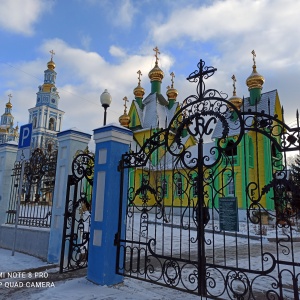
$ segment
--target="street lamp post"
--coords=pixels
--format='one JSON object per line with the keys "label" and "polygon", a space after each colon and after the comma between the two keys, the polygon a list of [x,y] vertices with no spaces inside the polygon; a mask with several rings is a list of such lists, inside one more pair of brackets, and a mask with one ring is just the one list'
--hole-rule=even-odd
{"label": "street lamp post", "polygon": [[108,91],[107,90],[106,88],[102,94],[101,93],[100,100],[101,104],[104,109],[104,121],[103,125],[107,125],[106,124],[107,109],[110,105],[112,100],[112,98]]}

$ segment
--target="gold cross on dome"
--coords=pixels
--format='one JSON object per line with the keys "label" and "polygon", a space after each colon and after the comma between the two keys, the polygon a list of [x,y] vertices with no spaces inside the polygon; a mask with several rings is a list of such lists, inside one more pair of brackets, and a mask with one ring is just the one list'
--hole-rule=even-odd
{"label": "gold cross on dome", "polygon": [[175,75],[174,72],[172,72],[170,73],[171,79],[171,84],[172,82],[171,87],[172,88],[173,88]]}
{"label": "gold cross on dome", "polygon": [[231,78],[232,78],[233,82],[233,89],[234,87],[233,91],[233,95],[236,96],[236,78],[234,74]]}
{"label": "gold cross on dome", "polygon": [[256,66],[256,62],[255,59],[256,55],[255,50],[251,50],[253,51],[251,52],[253,56],[253,62],[254,66]]}
{"label": "gold cross on dome", "polygon": [[140,87],[142,73],[141,72],[140,70],[137,71],[138,77],[138,84]]}
{"label": "gold cross on dome", "polygon": [[12,95],[10,94],[8,95],[9,99],[9,103],[12,97]]}
{"label": "gold cross on dome", "polygon": [[157,46],[152,50],[155,51],[155,55],[154,55],[156,59],[155,65],[156,64],[157,66],[158,62],[159,58],[158,59],[158,54],[160,54],[158,47]]}
{"label": "gold cross on dome", "polygon": [[55,52],[52,50],[48,52],[52,53],[51,54],[51,59],[52,61],[54,54],[55,56]]}
{"label": "gold cross on dome", "polygon": [[126,102],[129,102],[128,98],[126,96],[123,98],[124,104],[124,108],[125,106],[124,113],[125,115],[127,112],[127,106]]}

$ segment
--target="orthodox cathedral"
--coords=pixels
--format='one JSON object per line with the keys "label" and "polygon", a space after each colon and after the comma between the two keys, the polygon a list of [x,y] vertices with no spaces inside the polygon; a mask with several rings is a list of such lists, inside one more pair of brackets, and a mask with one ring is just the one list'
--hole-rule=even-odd
{"label": "orthodox cathedral", "polygon": [[[231,158],[229,162],[224,159],[212,167],[203,169],[204,191],[208,207],[219,207],[219,198],[234,197],[240,210],[246,210],[253,199],[260,199],[259,204],[267,210],[274,210],[276,206],[273,189],[262,193],[256,188],[267,186],[272,180],[274,173],[283,166],[280,162],[282,158],[275,146],[267,137],[250,130],[244,133],[241,141],[235,145],[239,135],[235,129],[236,111],[263,111],[282,121],[282,114],[280,102],[277,90],[261,93],[265,78],[256,71],[255,51],[253,51],[253,63],[252,72],[246,81],[250,96],[243,99],[236,95],[235,76],[233,76],[233,96],[227,100],[236,110],[228,108],[225,117],[228,122],[229,133],[224,139],[222,123],[218,121],[215,125],[209,142],[205,142],[203,146],[204,156],[212,162],[218,158],[213,154],[218,147],[229,148]],[[138,85],[133,91],[134,97],[127,115],[126,97],[124,98],[125,104],[124,113],[119,119],[121,125],[133,130],[135,146],[138,152],[147,140],[159,129],[165,129],[182,106],[176,100],[179,92],[174,88],[174,72],[171,73],[171,86],[167,86],[166,99],[161,92],[161,86],[164,75],[158,64],[158,59],[159,50],[155,47],[155,66],[148,74],[151,84],[151,92],[144,99],[145,91],[141,84],[141,72],[138,70]],[[149,157],[150,162],[147,168],[136,168],[135,173],[130,171],[129,180],[130,186],[143,186],[143,180],[154,188],[159,186],[162,190],[163,199],[159,201],[166,207],[170,206],[186,207],[190,206],[191,200],[197,193],[197,188],[193,183],[199,174],[185,170],[174,170],[174,164],[170,163],[170,155],[163,149],[159,149]],[[181,139],[182,149],[186,149],[194,157],[198,157],[198,151],[197,140],[183,129]],[[135,199],[137,205],[145,205],[143,197]],[[147,200],[148,204],[155,201],[153,195]],[[248,193],[250,181],[255,187]],[[279,144],[280,133],[275,138]],[[169,144],[175,143],[171,138]],[[150,172],[154,179],[150,180]],[[177,130],[174,126],[174,135]],[[162,164],[166,166],[161,169]]]}

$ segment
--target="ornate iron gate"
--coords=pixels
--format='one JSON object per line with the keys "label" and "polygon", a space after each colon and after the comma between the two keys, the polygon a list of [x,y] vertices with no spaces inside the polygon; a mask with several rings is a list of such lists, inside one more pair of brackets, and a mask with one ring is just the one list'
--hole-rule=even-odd
{"label": "ornate iron gate", "polygon": [[[299,299],[300,255],[300,228],[297,218],[299,211],[299,204],[295,200],[299,190],[289,178],[289,172],[286,167],[286,151],[299,150],[300,132],[299,128],[290,128],[283,121],[283,109],[274,113],[276,103],[262,95],[265,110],[257,103],[250,108],[244,100],[241,109],[227,99],[227,95],[212,89],[206,90],[204,80],[213,75],[216,69],[207,67],[201,59],[197,70],[187,79],[197,83],[197,94],[187,98],[166,129],[157,130],[144,144],[139,151],[123,154],[120,164],[121,178],[129,177],[129,187],[121,185],[121,189],[126,188],[127,195],[121,202],[126,201],[126,212],[120,211],[120,220],[123,213],[126,214],[126,227],[120,222],[115,242],[118,250],[116,272],[123,275],[199,295],[204,298],[220,299]],[[271,150],[265,169],[260,162],[265,160],[265,149]],[[194,140],[195,147],[186,147],[187,136]],[[268,216],[271,225],[264,225],[263,216]],[[245,218],[239,222],[237,217],[244,214]],[[275,232],[267,238],[267,230]],[[297,112],[297,125],[300,117]],[[237,204],[240,211],[237,215]]]}
{"label": "ornate iron gate", "polygon": [[72,163],[72,175],[68,175],[68,182],[66,196],[66,202],[64,218],[64,224],[62,242],[62,246],[60,264],[60,273],[87,267],[88,255],[88,246],[90,235],[90,218],[94,169],[94,154],[90,152],[86,149],[85,151],[79,151],[76,153]]}
{"label": "ornate iron gate", "polygon": [[[19,214],[18,223],[20,225],[27,226],[46,227],[50,227],[51,220],[52,202],[55,182],[55,178],[57,157],[57,150],[37,148],[33,151],[29,160],[25,162],[23,182]],[[14,166],[12,177],[12,181],[9,206],[7,213],[7,224],[15,224],[15,219],[16,215],[19,189],[19,185],[21,174],[21,162],[16,162]]]}

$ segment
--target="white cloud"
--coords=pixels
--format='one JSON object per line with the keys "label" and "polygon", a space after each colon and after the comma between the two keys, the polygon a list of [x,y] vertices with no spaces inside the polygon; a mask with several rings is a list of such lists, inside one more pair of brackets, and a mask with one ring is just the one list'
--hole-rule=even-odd
{"label": "white cloud", "polygon": [[124,0],[119,2],[121,3],[115,7],[114,6],[114,11],[116,11],[116,15],[113,19],[114,24],[120,26],[130,27],[132,23],[133,18],[137,11],[136,7],[132,4],[131,0]]}
{"label": "white cloud", "polygon": [[113,56],[117,57],[121,57],[122,58],[126,56],[126,52],[122,49],[119,47],[112,45],[109,50],[109,53]]}
{"label": "white cloud", "polygon": [[48,1],[40,0],[0,0],[0,27],[6,30],[26,35],[32,35],[34,32],[34,25],[38,20],[42,13],[52,8],[52,3]]}
{"label": "white cloud", "polygon": [[87,35],[81,32],[79,33],[82,46],[85,50],[89,50],[90,46],[90,44],[92,40],[90,36],[91,35]]}

